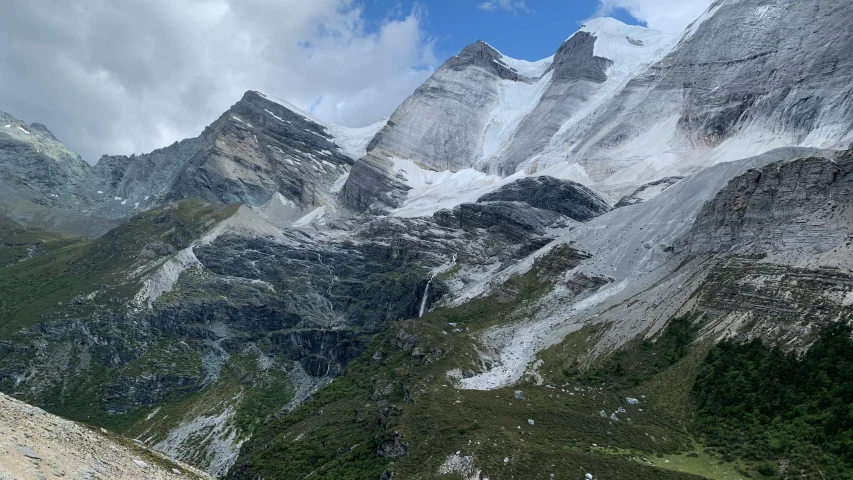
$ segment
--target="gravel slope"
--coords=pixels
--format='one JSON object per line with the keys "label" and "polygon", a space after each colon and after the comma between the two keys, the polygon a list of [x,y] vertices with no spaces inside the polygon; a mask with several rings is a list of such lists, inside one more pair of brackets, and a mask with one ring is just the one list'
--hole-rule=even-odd
{"label": "gravel slope", "polygon": [[42,480],[51,478],[120,480],[143,479],[161,480],[172,479],[213,479],[208,475],[188,466],[174,463],[155,453],[109,434],[105,431],[97,432],[70,421],[57,417],[0,393],[0,480]]}

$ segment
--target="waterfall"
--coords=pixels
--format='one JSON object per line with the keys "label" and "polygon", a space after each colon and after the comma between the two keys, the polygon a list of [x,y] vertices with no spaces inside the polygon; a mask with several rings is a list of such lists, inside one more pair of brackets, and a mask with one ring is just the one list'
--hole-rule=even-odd
{"label": "waterfall", "polygon": [[436,270],[433,271],[429,281],[427,282],[423,296],[418,317],[418,318],[422,317],[426,313],[429,290],[431,283],[431,281],[435,278],[437,274],[450,268],[456,265],[457,261],[457,255],[458,254],[454,253],[451,260],[450,265],[445,265]]}
{"label": "waterfall", "polygon": [[431,278],[426,285],[421,305],[419,314],[419,318],[423,316],[425,312],[427,305],[428,295],[429,289],[431,282]]}

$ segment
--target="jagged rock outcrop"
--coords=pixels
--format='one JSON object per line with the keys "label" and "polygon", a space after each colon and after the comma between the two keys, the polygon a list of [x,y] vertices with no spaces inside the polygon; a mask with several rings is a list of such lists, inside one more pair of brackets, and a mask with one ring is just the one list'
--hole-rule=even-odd
{"label": "jagged rock outcrop", "polygon": [[367,143],[382,124],[360,129],[350,129],[323,123],[290,105],[251,90],[198,137],[184,140],[147,154],[126,156],[104,156],[93,167],[71,152],[41,124],[26,125],[7,114],[0,115],[0,170],[3,174],[0,202],[16,220],[88,236],[98,236],[135,214],[186,198],[199,198],[218,203],[240,203],[255,207],[265,206],[278,199],[282,206],[277,216],[294,220],[317,207],[330,207],[335,204],[336,182],[343,183],[355,158],[363,154]]}
{"label": "jagged rock outcrop", "polygon": [[547,228],[565,226],[574,222],[584,222],[609,211],[610,207],[606,201],[591,190],[577,183],[544,176],[519,180],[483,196],[475,203],[464,203],[455,207],[451,210],[446,209],[435,213],[434,217],[440,225],[466,230],[479,229],[488,229],[502,232],[503,235],[520,240],[531,233],[542,235],[546,233]]}
{"label": "jagged rock outcrop", "polygon": [[341,192],[340,199],[346,206],[360,212],[366,212],[377,215],[387,214],[391,209],[402,207],[410,187],[392,171],[393,164],[392,155],[381,149],[374,148],[355,163]]}
{"label": "jagged rock outcrop", "polygon": [[87,186],[89,190],[99,194],[91,207],[96,215],[114,219],[126,219],[134,214],[166,203],[177,175],[189,159],[199,152],[206,140],[207,134],[201,136],[184,140],[146,154],[138,155],[130,155],[102,156],[92,168],[92,177]]}
{"label": "jagged rock outcrop", "polygon": [[170,188],[168,199],[199,198],[218,203],[241,203],[251,206],[264,205],[277,192],[300,207],[310,208],[330,204],[332,184],[347,173],[353,160],[341,152],[333,136],[326,127],[256,92],[247,92],[242,99],[208,128],[203,135],[204,141],[199,151],[188,160],[176,177]]}
{"label": "jagged rock outcrop", "polygon": [[539,176],[519,180],[481,197],[478,202],[510,201],[517,202],[522,202],[536,208],[551,210],[578,222],[584,222],[608,212],[612,208],[600,195],[588,188],[575,182],[557,179],[549,176]]}
{"label": "jagged rock outcrop", "polygon": [[90,166],[78,155],[68,150],[45,126],[36,123],[28,125],[8,114],[0,112],[0,209],[16,220],[39,226],[67,231],[76,234],[101,234],[118,223],[100,218],[91,218],[86,215],[97,194],[87,188]]}
{"label": "jagged rock outcrop", "polygon": [[540,235],[545,234],[546,228],[558,225],[565,225],[568,221],[567,217],[552,211],[532,207],[522,202],[497,201],[493,202],[464,203],[451,210],[442,210],[433,215],[439,225],[466,230],[484,229],[498,231],[512,238],[523,239],[525,235],[531,233]]}
{"label": "jagged rock outcrop", "polygon": [[828,252],[850,237],[849,221],[853,206],[850,201],[853,190],[853,154],[848,152],[833,158],[811,157],[788,162],[773,164],[757,170],[751,170],[731,182],[703,207],[687,238],[685,249],[692,253],[716,253],[734,251],[741,253],[777,253],[793,257],[805,253],[810,255]]}

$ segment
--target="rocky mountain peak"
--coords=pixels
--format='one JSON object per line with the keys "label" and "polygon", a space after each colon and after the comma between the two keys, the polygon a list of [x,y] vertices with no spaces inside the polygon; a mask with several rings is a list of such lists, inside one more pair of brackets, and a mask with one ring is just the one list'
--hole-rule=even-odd
{"label": "rocky mountain peak", "polygon": [[478,67],[501,78],[516,81],[520,78],[518,72],[506,65],[503,60],[503,55],[490,45],[483,40],[479,40],[474,43],[466,47],[456,56],[447,61],[442,68],[448,68],[457,70],[469,67]]}

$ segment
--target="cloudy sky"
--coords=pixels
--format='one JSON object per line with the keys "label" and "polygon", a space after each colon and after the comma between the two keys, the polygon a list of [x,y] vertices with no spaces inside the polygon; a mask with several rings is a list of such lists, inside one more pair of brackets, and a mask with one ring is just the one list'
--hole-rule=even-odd
{"label": "cloudy sky", "polygon": [[6,1],[0,21],[0,109],[28,122],[42,122],[90,163],[105,153],[142,153],[197,134],[251,88],[288,100],[326,120],[348,126],[364,126],[386,116],[448,57],[480,37],[509,55],[534,60],[550,55],[585,19],[609,14],[628,22],[677,33],[707,8],[711,0],[681,0],[675,8],[670,0],[129,0],[88,0],[81,2],[58,0]]}

